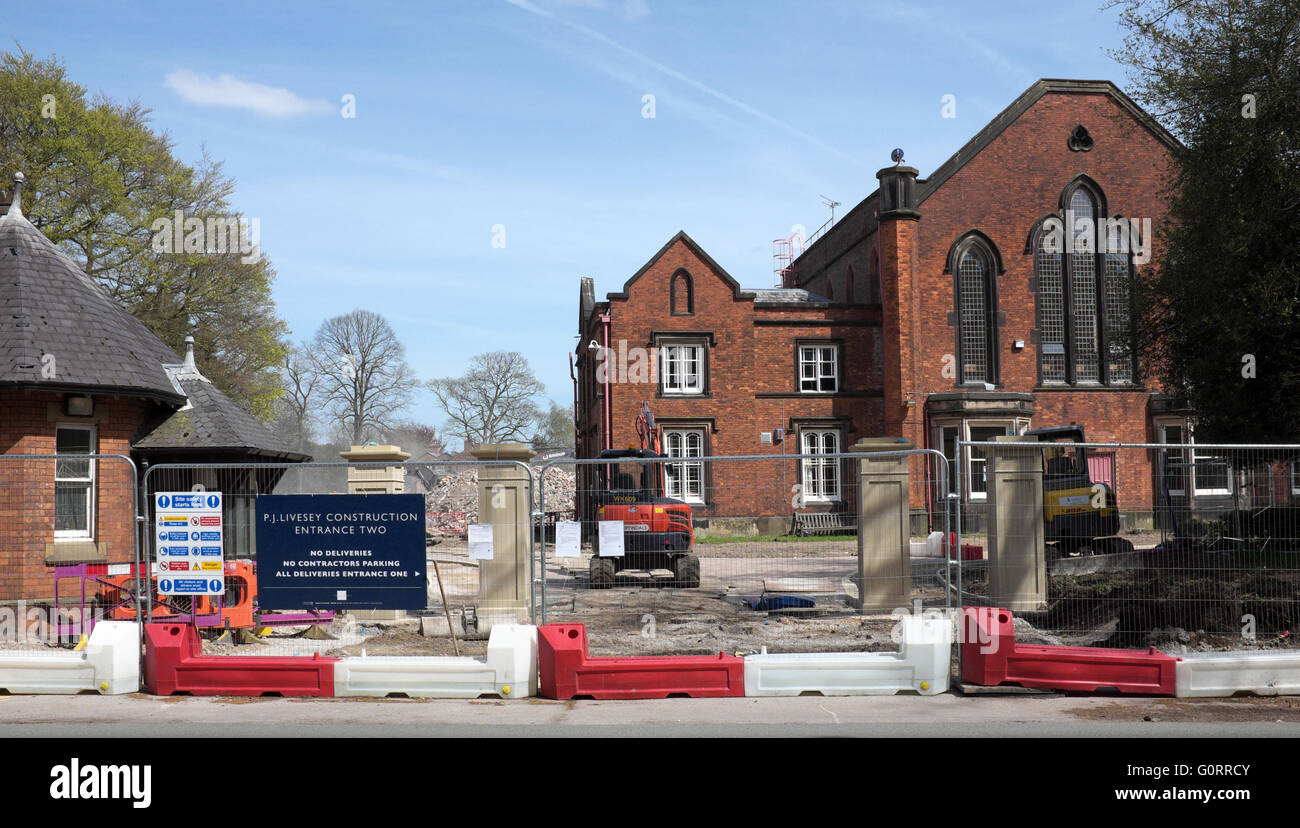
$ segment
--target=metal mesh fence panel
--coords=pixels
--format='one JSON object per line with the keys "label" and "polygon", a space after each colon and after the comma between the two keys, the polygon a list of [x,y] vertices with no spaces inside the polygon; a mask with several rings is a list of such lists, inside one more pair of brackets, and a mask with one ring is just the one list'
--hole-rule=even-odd
{"label": "metal mesh fence panel", "polygon": [[[1176,655],[1188,652],[1292,647],[1300,613],[1300,446],[1080,443],[1065,440],[1030,444],[962,443],[959,452],[963,460],[960,543],[977,552],[961,566],[962,604],[1013,606],[1018,641],[1029,643],[1157,649]],[[1033,455],[1027,464],[1042,481],[1037,503],[1005,503],[1024,510],[1027,520],[1002,520],[992,532],[995,492],[972,497],[969,469],[972,456],[1000,450],[1010,455]],[[1036,553],[1043,566],[1041,581],[1022,563]]]}
{"label": "metal mesh fence panel", "polygon": [[[556,522],[540,537],[538,566],[540,621],[584,621],[593,653],[616,655],[768,651],[781,652],[897,649],[890,636],[898,612],[947,607],[945,544],[948,533],[947,467],[939,451],[874,453],[816,453],[739,457],[632,458],[554,461],[539,469],[540,510],[549,511],[555,496],[573,500],[573,520]],[[908,486],[894,479],[896,509],[887,511],[884,500],[864,498],[860,465],[865,455],[890,461],[908,475]]]}
{"label": "metal mesh fence panel", "polygon": [[132,620],[138,617],[139,602],[136,468],[126,456],[62,452],[52,455],[0,455],[0,651],[40,652],[75,646],[101,620]]}
{"label": "metal mesh fence panel", "polygon": [[[148,615],[155,621],[171,618],[198,626],[206,655],[422,655],[483,654],[491,624],[514,612],[509,620],[529,620],[532,598],[527,592],[516,600],[503,600],[510,554],[521,560],[518,582],[526,592],[532,585],[531,474],[525,465],[508,461],[443,461],[425,463],[327,463],[159,464],[144,474],[145,526],[154,527],[158,493],[203,491],[220,492],[223,498],[225,595],[208,597],[158,595],[159,542],[152,539],[147,548],[154,584]],[[381,494],[393,489],[420,496],[424,528],[425,598],[420,609],[394,611],[300,605],[275,606],[274,592],[258,585],[258,499],[270,495]],[[492,513],[480,516],[480,476],[510,470],[516,482],[487,483]],[[493,543],[471,550],[471,534],[484,525]],[[390,545],[381,539],[367,542],[375,554],[382,554]],[[316,511],[328,522],[328,499]]]}

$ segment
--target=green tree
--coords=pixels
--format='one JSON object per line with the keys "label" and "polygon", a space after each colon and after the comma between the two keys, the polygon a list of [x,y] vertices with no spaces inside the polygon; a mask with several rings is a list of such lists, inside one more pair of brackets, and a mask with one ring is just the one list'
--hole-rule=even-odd
{"label": "green tree", "polygon": [[1146,365],[1168,390],[1184,395],[1194,410],[1197,442],[1300,442],[1300,1],[1287,0],[1127,0],[1117,3],[1127,34],[1124,47],[1113,55],[1130,67],[1135,97],[1180,138],[1184,146],[1176,151],[1177,170],[1171,188],[1171,223],[1161,231],[1162,255],[1142,272],[1136,287]]}
{"label": "green tree", "polygon": [[531,442],[534,449],[558,448],[575,449],[575,426],[572,408],[549,400],[549,408],[544,412],[539,413],[535,432]]}
{"label": "green tree", "polygon": [[74,259],[116,299],[178,353],[187,334],[195,336],[200,369],[221,388],[264,420],[272,417],[281,388],[276,370],[285,356],[284,328],[270,295],[275,272],[266,256],[243,255],[238,249],[219,252],[157,249],[154,221],[174,218],[177,211],[204,222],[230,217],[234,183],[206,153],[194,167],[177,160],[167,133],[155,133],[140,103],[118,104],[102,96],[89,97],[84,87],[70,80],[58,58],[39,59],[22,50],[0,54],[0,180],[9,181],[18,170],[26,176],[24,211],[33,224]]}

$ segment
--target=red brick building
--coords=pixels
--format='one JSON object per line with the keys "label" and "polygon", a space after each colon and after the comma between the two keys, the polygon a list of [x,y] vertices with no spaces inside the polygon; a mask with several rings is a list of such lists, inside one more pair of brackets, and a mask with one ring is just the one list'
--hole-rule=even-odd
{"label": "red brick building", "polygon": [[[119,305],[23,215],[21,178],[11,198],[0,198],[0,439],[0,602],[47,601],[54,592],[54,565],[92,563],[128,564],[134,561],[137,541],[135,486],[147,465],[165,462],[281,460],[294,462],[309,459],[286,448],[260,423],[212,385],[197,369],[190,337],[182,358]],[[250,554],[246,538],[228,532],[227,557]],[[203,482],[188,471],[169,478],[179,489]],[[265,492],[282,471],[252,470]],[[227,498],[227,520],[248,503]],[[74,582],[59,585],[65,596],[79,589]]]}
{"label": "red brick building", "polygon": [[[596,304],[591,279],[581,281],[581,339],[577,355],[577,456],[594,458],[606,447],[623,448],[638,443],[634,423],[643,403],[648,403],[657,421],[666,454],[688,457],[799,453],[800,440],[822,452],[837,453],[859,437],[878,434],[882,415],[880,307],[836,303],[802,289],[745,289],[686,234],[680,231],[615,293]],[[669,495],[692,502],[697,519],[789,516],[797,484],[810,508],[840,509],[849,484],[837,463],[815,469],[816,479],[804,480],[804,470],[793,463],[731,461],[706,464],[686,463],[670,467]],[[609,383],[603,382],[599,369],[605,352]],[[590,476],[580,479],[579,489],[590,485]]]}
{"label": "red brick building", "polygon": [[[607,442],[618,448],[635,441],[634,412],[646,398],[661,423],[667,453],[721,455],[842,450],[864,436],[898,436],[945,453],[956,473],[955,440],[981,440],[1043,426],[1081,423],[1093,442],[1183,442],[1189,413],[1150,384],[1136,358],[1130,283],[1135,270],[1159,254],[1157,233],[1167,218],[1172,136],[1109,81],[1039,80],[926,179],[902,162],[878,172],[879,186],[790,263],[781,290],[746,290],[682,232],[604,302],[596,302],[591,280],[582,280],[577,405],[579,456],[594,457]],[[777,486],[753,487],[732,463],[717,465],[699,492],[687,491],[702,516],[789,515],[792,509],[776,500]],[[1114,482],[1129,522],[1145,522],[1160,489],[1150,452],[1131,452],[1118,459],[1099,452],[1092,460],[1094,478]],[[659,381],[649,385],[596,382],[595,369],[607,337],[611,345],[660,346]],[[845,508],[846,486],[815,479],[819,469],[806,464],[783,471],[815,496],[811,508]],[[985,496],[984,460],[977,451],[960,469],[966,501],[976,506]],[[912,505],[922,510],[934,494],[919,486]],[[778,428],[790,435],[779,447],[764,442]]]}

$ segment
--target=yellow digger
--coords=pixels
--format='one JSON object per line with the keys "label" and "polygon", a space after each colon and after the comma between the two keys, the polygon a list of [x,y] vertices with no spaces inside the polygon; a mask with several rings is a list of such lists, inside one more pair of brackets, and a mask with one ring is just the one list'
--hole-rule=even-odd
{"label": "yellow digger", "polygon": [[1036,437],[1039,442],[1052,444],[1043,449],[1044,478],[1043,485],[1045,536],[1050,556],[1059,557],[1096,554],[1114,554],[1134,551],[1131,541],[1119,537],[1119,513],[1114,489],[1106,484],[1092,481],[1088,465],[1083,426],[1070,425],[1027,430],[1026,435]]}

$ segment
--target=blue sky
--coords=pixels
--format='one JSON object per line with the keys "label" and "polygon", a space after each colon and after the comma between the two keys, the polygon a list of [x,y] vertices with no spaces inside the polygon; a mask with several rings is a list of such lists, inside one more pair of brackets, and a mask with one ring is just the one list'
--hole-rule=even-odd
{"label": "blue sky", "polygon": [[[575,342],[579,277],[594,276],[598,297],[615,290],[676,231],[683,228],[747,288],[772,284],[771,242],[800,224],[812,231],[828,217],[821,194],[842,202],[838,216],[874,189],[874,175],[897,145],[926,176],[1040,76],[1124,80],[1123,69],[1104,53],[1122,39],[1115,11],[1099,11],[1100,2],[745,2],[707,3],[658,0],[470,0],[431,2],[228,2],[209,4],[90,0],[54,3],[1,0],[7,39],[40,56],[59,55],[75,81],[118,100],[137,100],[151,109],[154,127],[171,133],[181,158],[196,160],[204,145],[237,181],[235,208],[260,220],[262,245],[278,272],[274,298],[296,341],[309,338],[324,319],[362,306],[387,316],[407,348],[409,362],[422,378],[458,375],[476,352],[521,350],[559,403],[572,400],[567,358]],[[426,392],[411,408],[413,418],[441,425],[443,418]],[[942,118],[943,96],[955,95],[957,118]],[[355,119],[341,117],[343,95],[355,95]],[[492,247],[495,224],[505,226],[505,247]],[[654,95],[654,118],[643,117],[645,95]]]}

